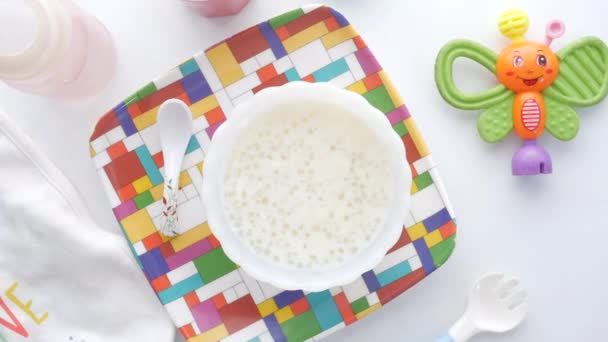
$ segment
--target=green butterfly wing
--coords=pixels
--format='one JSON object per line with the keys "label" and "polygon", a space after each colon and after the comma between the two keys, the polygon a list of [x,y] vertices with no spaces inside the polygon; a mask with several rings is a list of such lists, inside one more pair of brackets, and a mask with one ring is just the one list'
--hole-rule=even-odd
{"label": "green butterfly wing", "polygon": [[494,105],[482,113],[478,121],[478,131],[483,140],[489,143],[494,143],[499,141],[506,137],[510,133],[513,128],[512,110],[513,102],[515,95],[511,94],[512,95]]}
{"label": "green butterfly wing", "polygon": [[471,94],[460,91],[455,84],[453,77],[453,66],[456,58],[468,58],[478,63],[494,74],[496,73],[496,63],[498,55],[489,49],[477,43],[467,40],[456,40],[449,43],[441,49],[436,61],[435,70],[435,78],[438,89],[441,95],[449,104],[460,109],[471,110],[485,109],[478,121],[478,131],[482,138],[487,142],[493,143],[501,140],[510,133],[513,128],[512,109],[514,94],[504,86],[500,85],[482,92]]}
{"label": "green butterfly wing", "polygon": [[560,140],[565,141],[571,140],[577,135],[579,128],[579,117],[573,108],[549,97],[545,97],[545,102],[547,114],[545,127],[554,137]]}
{"label": "green butterfly wing", "polygon": [[552,85],[543,92],[544,97],[549,97],[563,104],[573,106],[590,106],[599,102],[608,95],[608,47],[604,42],[597,38],[593,37],[587,37],[578,40],[569,45],[558,53],[560,61],[560,67],[559,76]]}
{"label": "green butterfly wing", "polygon": [[453,69],[454,61],[458,58],[468,58],[480,64],[495,75],[496,69],[496,63],[498,55],[491,50],[477,43],[467,40],[456,40],[449,43],[442,48],[438,55],[435,66],[435,78],[436,84],[441,95],[445,100],[453,106],[461,109],[472,110],[487,109],[497,104],[502,102],[507,98],[511,96],[512,92],[502,85],[498,85],[488,90],[473,94],[465,93],[459,90],[456,85],[453,78]]}

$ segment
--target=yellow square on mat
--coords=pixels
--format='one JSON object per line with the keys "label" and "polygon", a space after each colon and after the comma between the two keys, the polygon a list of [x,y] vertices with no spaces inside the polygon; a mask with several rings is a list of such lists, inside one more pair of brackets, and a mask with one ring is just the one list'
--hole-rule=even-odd
{"label": "yellow square on mat", "polygon": [[283,41],[283,44],[287,52],[290,53],[319,38],[328,33],[329,31],[324,21],[322,21],[304,30],[299,32]]}
{"label": "yellow square on mat", "polygon": [[355,92],[359,94],[363,94],[367,92],[368,90],[365,85],[363,81],[364,80],[360,80],[356,82],[347,87],[347,91],[348,90]]}
{"label": "yellow square on mat", "polygon": [[125,233],[132,244],[140,241],[157,231],[149,215],[147,210],[141,209],[120,221]]}
{"label": "yellow square on mat", "polygon": [[163,197],[164,187],[164,183],[160,183],[152,188],[151,190],[150,188],[150,192],[155,202],[159,200]]}
{"label": "yellow square on mat", "polygon": [[189,174],[188,175],[187,169],[186,171],[182,171],[180,174],[179,183],[180,188],[182,188],[192,183],[192,181]]}
{"label": "yellow square on mat", "polygon": [[258,309],[263,317],[265,317],[277,311],[279,309],[278,308],[273,298],[271,298],[257,305]]}
{"label": "yellow square on mat", "polygon": [[329,33],[322,37],[322,42],[324,46],[328,49],[333,47],[349,39],[355,38],[358,34],[351,25],[340,28],[330,33]]}
{"label": "yellow square on mat", "polygon": [[191,338],[186,341],[189,342],[214,342],[219,341],[227,336],[228,336],[228,332],[224,324],[221,324],[201,334]]}
{"label": "yellow square on mat", "polygon": [[138,179],[132,183],[133,186],[138,194],[140,194],[148,190],[153,186],[148,176],[147,175]]}
{"label": "yellow square on mat", "polygon": [[212,95],[206,97],[194,103],[190,107],[193,115],[193,119],[195,119],[210,111],[215,108],[219,106],[216,96],[212,94]]}
{"label": "yellow square on mat", "polygon": [[373,312],[380,308],[382,305],[381,303],[377,303],[373,305],[355,315],[357,319],[358,320],[362,319]]}
{"label": "yellow square on mat", "polygon": [[156,123],[158,111],[160,106],[157,106],[138,116],[133,119],[133,121],[138,131],[140,131]]}
{"label": "yellow square on mat", "polygon": [[184,233],[179,235],[171,240],[171,244],[175,252],[180,251],[188,247],[197,242],[202,240],[212,234],[206,221],[192,229]]}
{"label": "yellow square on mat", "polygon": [[426,235],[427,233],[426,229],[423,223],[422,222],[418,222],[412,226],[407,228],[407,231],[409,236],[412,241],[416,240]]}
{"label": "yellow square on mat", "polygon": [[443,241],[440,231],[437,229],[430,233],[425,236],[424,237],[426,243],[428,248],[430,248],[436,245],[442,241]]}
{"label": "yellow square on mat", "polygon": [[416,125],[413,119],[411,117],[403,121],[403,122],[422,158],[430,154],[430,152],[426,144],[423,139],[421,134]]}
{"label": "yellow square on mat", "polygon": [[286,306],[275,312],[275,316],[279,324],[280,324],[294,317],[293,311],[292,310],[290,306]]}
{"label": "yellow square on mat", "polygon": [[411,194],[415,194],[419,190],[417,184],[414,182],[411,183],[411,188],[410,192]]}
{"label": "yellow square on mat", "polygon": [[232,53],[227,43],[222,43],[207,51],[206,54],[211,64],[219,77],[221,82],[225,87],[239,80],[244,77],[243,70]]}

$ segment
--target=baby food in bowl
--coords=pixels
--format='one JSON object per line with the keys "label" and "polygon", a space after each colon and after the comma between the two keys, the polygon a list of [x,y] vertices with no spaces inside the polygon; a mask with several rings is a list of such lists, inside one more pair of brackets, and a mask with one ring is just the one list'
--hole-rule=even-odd
{"label": "baby food in bowl", "polygon": [[204,163],[203,197],[211,229],[221,243],[227,255],[255,278],[285,289],[300,289],[315,291],[346,284],[377,265],[400,236],[409,203],[411,176],[403,144],[384,115],[359,95],[330,85],[295,82],[283,86],[264,90],[236,108],[228,120],[216,131]]}

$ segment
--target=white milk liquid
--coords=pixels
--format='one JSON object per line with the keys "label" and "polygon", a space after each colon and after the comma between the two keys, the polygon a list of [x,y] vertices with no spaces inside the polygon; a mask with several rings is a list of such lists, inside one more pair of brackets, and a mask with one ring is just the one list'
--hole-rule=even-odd
{"label": "white milk liquid", "polygon": [[225,175],[224,192],[228,216],[234,231],[258,254],[278,264],[297,269],[318,269],[339,265],[351,258],[374,239],[384,224],[392,191],[392,181],[387,162],[388,158],[379,141],[364,124],[340,108],[314,107],[308,105],[303,108],[283,108],[263,115],[242,133],[228,160]]}

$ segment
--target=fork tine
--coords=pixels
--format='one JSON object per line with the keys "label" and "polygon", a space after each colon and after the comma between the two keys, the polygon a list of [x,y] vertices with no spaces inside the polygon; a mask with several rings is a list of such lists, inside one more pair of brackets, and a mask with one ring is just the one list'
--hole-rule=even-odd
{"label": "fork tine", "polygon": [[505,275],[501,273],[491,273],[483,276],[478,281],[479,285],[482,287],[495,288],[498,283],[505,277]]}
{"label": "fork tine", "polygon": [[526,303],[527,296],[528,296],[526,291],[524,290],[520,290],[508,297],[507,296],[506,302],[508,306],[509,309],[512,310],[521,305]]}
{"label": "fork tine", "polygon": [[497,294],[499,295],[499,298],[503,299],[507,297],[510,291],[514,288],[519,284],[519,280],[515,278],[511,278],[499,286],[497,290]]}

